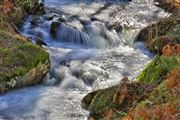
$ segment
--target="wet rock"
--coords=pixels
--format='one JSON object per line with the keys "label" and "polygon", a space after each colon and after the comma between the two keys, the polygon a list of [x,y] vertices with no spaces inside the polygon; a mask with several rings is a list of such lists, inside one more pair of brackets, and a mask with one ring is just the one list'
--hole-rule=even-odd
{"label": "wet rock", "polygon": [[56,38],[57,36],[57,32],[58,28],[61,23],[62,22],[56,21],[55,21],[51,23],[50,32],[53,38]]}
{"label": "wet rock", "polygon": [[52,20],[54,17],[54,15],[50,14],[46,15],[43,17],[47,20]]}
{"label": "wet rock", "polygon": [[37,16],[30,16],[32,17],[31,24],[37,26],[37,25],[42,23],[46,21],[41,17]]}
{"label": "wet rock", "polygon": [[96,95],[100,90],[96,91],[89,93],[82,99],[81,103],[81,107],[86,110],[89,110],[90,105],[92,101]]}
{"label": "wet rock", "polygon": [[47,45],[42,39],[38,38],[36,40],[36,44],[40,46],[45,45],[43,46],[47,46]]}
{"label": "wet rock", "polygon": [[101,21],[101,20],[93,16],[89,19],[92,21]]}
{"label": "wet rock", "polygon": [[[24,42],[26,43],[16,41],[14,37],[12,35],[12,38],[8,38],[6,37],[6,42],[7,40],[7,39],[13,39],[10,44],[9,42],[9,48],[3,44],[1,40],[3,39],[0,35],[0,39],[2,51],[0,53],[0,59],[1,63],[0,68],[1,69],[0,74],[0,93],[3,93],[10,90],[23,87],[37,84],[43,81],[43,78],[49,70],[50,64],[49,59],[49,55],[41,48],[30,43]],[[13,45],[13,42],[17,42],[15,43]],[[4,56],[9,55],[6,57]]]}
{"label": "wet rock", "polygon": [[60,17],[56,20],[59,22],[65,22],[66,20],[67,19],[63,16]]}
{"label": "wet rock", "polygon": [[119,23],[115,23],[113,24],[107,25],[107,28],[110,30],[115,29],[113,30],[117,30],[115,31],[121,33],[123,29],[122,25]]}
{"label": "wet rock", "polygon": [[16,79],[13,78],[9,81],[15,80],[16,83],[14,87],[13,88],[13,89],[17,88],[21,88],[27,86],[35,85],[43,82],[43,79],[48,71],[49,71],[50,64],[48,60],[44,63],[41,63],[37,65],[38,66],[32,69],[24,75],[19,77],[14,78]]}

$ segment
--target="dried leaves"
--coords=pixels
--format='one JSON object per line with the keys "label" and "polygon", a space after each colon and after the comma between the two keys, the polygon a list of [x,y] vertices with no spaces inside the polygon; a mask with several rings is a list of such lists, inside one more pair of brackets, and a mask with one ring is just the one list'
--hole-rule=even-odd
{"label": "dried leaves", "polygon": [[178,44],[166,44],[168,45],[164,46],[162,50],[163,56],[169,57],[175,55],[176,56],[180,56],[180,45]]}
{"label": "dried leaves", "polygon": [[4,14],[8,14],[14,11],[15,9],[15,7],[12,1],[10,0],[4,0],[0,2],[0,9],[3,15]]}
{"label": "dried leaves", "polygon": [[138,119],[147,120],[158,120],[156,119],[161,120],[178,120],[179,116],[180,118],[179,114],[179,111],[175,108],[177,107],[176,104],[170,103],[166,103],[168,104],[158,105],[154,107],[152,108],[154,109],[149,109],[141,107],[132,112],[127,116],[124,118],[122,119],[125,120],[140,120]]}
{"label": "dried leaves", "polygon": [[[168,75],[166,80],[165,81],[163,85],[163,82],[160,86],[162,87],[159,89],[167,88],[170,93],[169,96],[162,96],[167,99],[166,102],[155,102],[157,98],[155,96],[153,100],[151,97],[148,99],[151,99],[152,105],[148,107],[146,106],[138,105],[135,109],[130,112],[129,113],[126,117],[122,119],[125,120],[134,120],[138,119],[149,120],[157,120],[155,119],[162,120],[176,120],[180,119],[180,109],[179,111],[180,106],[180,102],[178,97],[180,92],[180,70],[177,66],[176,68],[172,70],[170,74]],[[159,95],[157,97],[161,96],[163,95]],[[154,94],[150,95],[153,96],[154,96]]]}

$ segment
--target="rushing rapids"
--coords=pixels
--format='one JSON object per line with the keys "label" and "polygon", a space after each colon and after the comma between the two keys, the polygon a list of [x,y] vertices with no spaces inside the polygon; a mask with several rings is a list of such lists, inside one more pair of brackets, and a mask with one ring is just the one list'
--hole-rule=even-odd
{"label": "rushing rapids", "polygon": [[43,16],[30,16],[25,20],[24,25],[21,29],[22,33],[34,40],[33,42],[37,42],[37,39],[41,39],[48,45],[43,47],[49,52],[51,61],[51,68],[45,79],[43,84],[38,86],[26,88],[10,92],[4,95],[0,96],[0,101],[1,105],[0,110],[0,119],[5,120],[66,120],[82,120],[87,118],[88,113],[80,108],[80,104],[81,98],[90,91],[114,85],[118,83],[121,78],[128,76],[131,80],[140,72],[152,56],[145,47],[143,43],[132,43],[140,29],[157,20],[163,17],[167,17],[169,15],[161,9],[153,5],[153,0],[134,0],[131,2],[115,0],[49,0],[45,0],[45,4],[47,8],[47,14]]}

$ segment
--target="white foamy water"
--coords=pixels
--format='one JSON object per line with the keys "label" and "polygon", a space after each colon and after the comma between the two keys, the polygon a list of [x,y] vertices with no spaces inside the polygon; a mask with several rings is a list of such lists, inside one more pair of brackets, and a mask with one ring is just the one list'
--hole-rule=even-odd
{"label": "white foamy water", "polygon": [[[45,79],[43,84],[18,90],[12,91],[0,96],[0,119],[5,120],[85,120],[88,116],[88,112],[83,110],[80,105],[80,102],[84,95],[91,91],[111,86],[119,83],[119,80],[126,76],[130,79],[135,78],[153,56],[147,49],[144,43],[132,43],[141,29],[151,23],[163,17],[170,16],[161,9],[153,5],[153,1],[145,0],[143,3],[139,0],[134,0],[130,3],[124,3],[116,2],[119,0],[108,0],[108,5],[106,1],[94,0],[93,2],[90,0],[45,0],[46,6],[48,6],[48,14],[55,16],[50,20],[46,20],[45,17],[49,15],[35,17],[30,15],[26,20],[22,28],[22,32],[26,35],[33,38],[33,39],[40,38],[46,42],[48,46],[44,47],[50,55],[51,64],[51,68]],[[50,27],[53,22],[58,20],[60,17],[66,20],[57,26],[57,35],[54,39],[50,33]],[[31,24],[34,19],[37,24]],[[51,12],[55,10],[55,14]],[[110,27],[114,25],[117,27]]]}

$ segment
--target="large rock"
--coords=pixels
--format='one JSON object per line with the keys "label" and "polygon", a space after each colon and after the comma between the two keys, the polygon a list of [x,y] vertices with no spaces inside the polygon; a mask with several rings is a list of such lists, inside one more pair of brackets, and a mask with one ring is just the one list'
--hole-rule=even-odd
{"label": "large rock", "polygon": [[126,114],[131,106],[138,104],[141,100],[145,99],[148,92],[149,93],[153,88],[153,86],[140,83],[125,81],[121,80],[124,81],[119,84],[119,85],[111,87],[104,89],[99,90],[88,94],[83,98],[81,102],[82,108],[83,108],[90,111],[89,119],[90,118],[92,118],[96,120],[106,120],[119,119],[126,115]]}
{"label": "large rock", "polygon": [[[29,42],[27,38],[19,33],[17,27],[16,29],[15,25],[21,25],[26,14],[24,13],[23,8],[24,10],[23,5],[24,5],[29,4],[27,5],[33,4],[32,8],[33,7],[37,6],[33,3],[36,1],[36,4],[38,0],[30,1],[29,2],[25,4],[25,1],[19,0],[14,0],[12,4],[12,1],[8,1],[11,6],[6,9],[9,9],[9,11],[4,11],[4,9],[3,8],[0,12],[0,93],[2,93],[9,90],[37,84],[41,82],[48,71],[50,66],[49,56],[47,52],[42,48],[35,45]],[[4,0],[0,2],[0,9],[4,7]],[[25,12],[29,14],[26,10]],[[13,11],[11,11],[12,8]]]}

